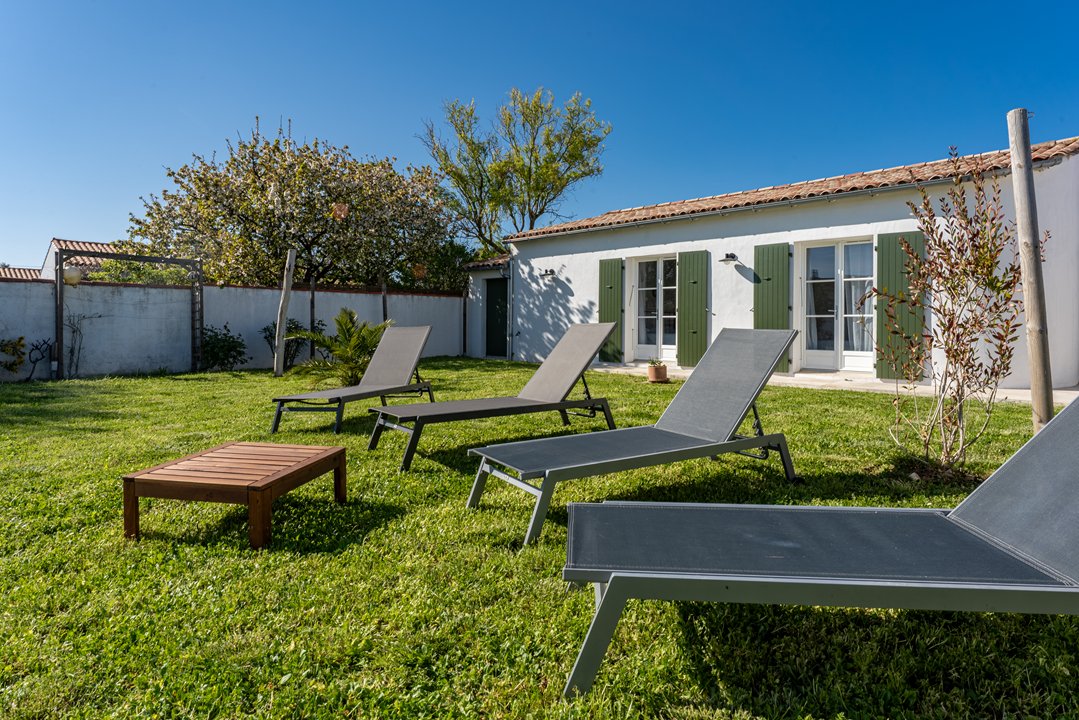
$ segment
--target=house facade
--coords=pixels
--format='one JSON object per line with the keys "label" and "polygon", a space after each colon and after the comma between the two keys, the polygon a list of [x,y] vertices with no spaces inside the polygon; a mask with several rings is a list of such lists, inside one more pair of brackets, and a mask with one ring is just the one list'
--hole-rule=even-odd
{"label": "house facade", "polygon": [[[472,355],[535,361],[543,358],[570,323],[612,321],[619,325],[600,358],[613,363],[637,363],[657,358],[681,367],[692,367],[722,327],[798,328],[799,336],[781,372],[843,372],[887,379],[891,370],[876,359],[875,343],[887,341],[882,309],[862,299],[871,287],[892,288],[904,286],[902,237],[917,246],[921,236],[907,203],[919,201],[919,185],[935,197],[943,196],[950,183],[951,162],[944,160],[718,196],[628,209],[531,231],[511,238],[511,254],[497,264],[472,270],[468,314],[468,352]],[[1032,149],[1039,227],[1051,233],[1044,270],[1053,381],[1058,388],[1079,383],[1079,137],[1035,145]],[[997,176],[1006,213],[1014,214],[1007,150],[970,158]],[[1021,333],[1007,387],[1029,387],[1028,359]],[[490,312],[504,294],[503,313]]]}

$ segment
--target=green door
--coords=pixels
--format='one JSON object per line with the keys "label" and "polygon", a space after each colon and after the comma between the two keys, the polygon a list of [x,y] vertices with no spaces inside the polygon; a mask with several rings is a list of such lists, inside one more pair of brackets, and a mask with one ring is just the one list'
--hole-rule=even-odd
{"label": "green door", "polygon": [[493,278],[485,280],[485,295],[484,299],[486,315],[485,350],[485,356],[507,358],[508,282],[506,278]]}
{"label": "green door", "polygon": [[707,349],[709,341],[708,322],[709,318],[708,293],[709,251],[692,251],[679,253],[677,257],[677,362],[680,367],[694,367]]}
{"label": "green door", "polygon": [[[908,256],[899,240],[904,237],[918,255],[924,255],[924,237],[920,231],[913,232],[880,234],[877,239],[877,288],[883,292],[895,293],[902,299],[909,295],[906,267]],[[902,374],[902,367],[909,355],[905,348],[905,342],[893,333],[888,321],[885,301],[877,297],[876,304],[877,377],[885,379],[894,379]],[[924,313],[910,308],[905,302],[896,311],[896,322],[903,335],[910,337],[921,334],[924,326]],[[893,356],[901,372],[896,372],[890,361]]]}
{"label": "green door", "polygon": [[[753,309],[755,329],[791,329],[791,249],[787,242],[756,246],[754,250],[754,290]],[[780,372],[787,372],[789,368],[789,356],[782,359],[776,368]]]}
{"label": "green door", "polygon": [[598,315],[599,322],[615,322],[615,328],[599,352],[600,361],[623,363],[623,338],[624,332],[623,313],[623,260],[619,258],[600,260],[599,264]]}

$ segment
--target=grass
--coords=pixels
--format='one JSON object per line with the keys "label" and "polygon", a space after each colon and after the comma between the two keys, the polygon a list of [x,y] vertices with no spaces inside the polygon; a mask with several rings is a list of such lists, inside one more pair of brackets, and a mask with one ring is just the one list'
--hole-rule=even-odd
{"label": "grass", "polygon": [[[335,505],[329,476],[296,490],[275,504],[272,545],[260,553],[248,549],[244,507],[143,499],[141,542],[122,539],[121,474],[231,440],[268,440],[272,396],[305,389],[299,379],[248,372],[144,378],[110,378],[0,387],[0,717],[668,717],[672,718],[1058,716],[1079,714],[1079,623],[1073,618],[631,602],[590,695],[569,705],[559,695],[592,615],[592,593],[568,590],[559,573],[565,558],[566,502],[609,498],[690,501],[950,507],[974,486],[914,480],[887,438],[888,395],[768,387],[759,403],[766,430],[786,432],[803,485],[786,484],[777,459],[761,462],[735,456],[565,483],[559,490],[538,546],[520,550],[531,498],[493,480],[478,512],[463,507],[477,462],[466,455],[468,446],[564,432],[555,413],[430,427],[409,474],[397,473],[405,436],[388,432],[376,452],[365,451],[371,424],[358,403],[348,409],[342,435],[329,433],[333,415],[288,415],[275,442],[348,446],[349,504]],[[440,359],[423,363],[441,399],[517,392],[532,368],[509,363]],[[609,397],[619,426],[653,423],[676,390],[627,376],[591,374],[593,392]],[[1004,403],[985,439],[973,449],[971,472],[986,476],[1030,435],[1029,407]],[[603,421],[575,418],[570,432],[600,430]]]}

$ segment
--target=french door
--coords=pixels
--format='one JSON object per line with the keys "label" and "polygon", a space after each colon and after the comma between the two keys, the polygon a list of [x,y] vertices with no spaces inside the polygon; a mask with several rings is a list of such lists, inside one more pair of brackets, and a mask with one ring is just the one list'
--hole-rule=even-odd
{"label": "french door", "polygon": [[637,261],[637,280],[635,292],[636,332],[635,358],[643,360],[656,358],[674,361],[677,353],[677,261],[674,257]]}
{"label": "french door", "polygon": [[863,241],[805,247],[804,261],[804,366],[813,369],[872,371],[874,366],[874,306],[868,294],[873,285],[874,261],[872,242]]}

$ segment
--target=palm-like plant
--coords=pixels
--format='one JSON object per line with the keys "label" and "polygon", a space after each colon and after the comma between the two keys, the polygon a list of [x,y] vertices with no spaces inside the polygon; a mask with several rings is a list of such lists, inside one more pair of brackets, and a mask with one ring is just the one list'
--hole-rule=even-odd
{"label": "palm-like plant", "polygon": [[324,348],[329,354],[329,358],[315,358],[294,367],[293,372],[314,377],[316,382],[331,378],[346,386],[358,384],[386,328],[390,325],[390,321],[374,324],[359,320],[355,312],[343,307],[334,320],[337,333],[332,335],[305,330],[291,334],[288,339],[298,339],[310,341],[317,347]]}

